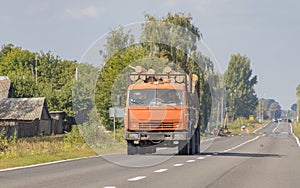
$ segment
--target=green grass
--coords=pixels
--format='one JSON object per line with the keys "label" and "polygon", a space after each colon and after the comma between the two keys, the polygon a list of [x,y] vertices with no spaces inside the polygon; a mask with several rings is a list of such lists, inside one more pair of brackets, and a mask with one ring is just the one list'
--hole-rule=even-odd
{"label": "green grass", "polygon": [[71,132],[63,135],[51,136],[40,136],[29,138],[15,139],[17,138],[10,138],[8,139],[0,137],[0,169],[14,167],[36,164],[61,160],[83,157],[94,156],[102,154],[125,152],[126,147],[125,143],[121,137],[123,137],[123,130],[117,130],[116,141],[104,142],[94,147],[90,147],[85,141],[82,137],[77,128],[74,128]]}
{"label": "green grass", "polygon": [[293,122],[293,130],[295,135],[300,139],[300,123]]}
{"label": "green grass", "polygon": [[93,156],[97,154],[92,150],[90,148],[86,147],[87,148],[82,148],[82,150],[64,151],[62,151],[54,153],[41,153],[21,154],[16,154],[13,156],[5,157],[1,157],[0,160],[0,169],[14,167],[23,166],[42,163],[68,159],[83,157]]}
{"label": "green grass", "polygon": [[229,123],[228,125],[229,131],[232,133],[230,134],[236,135],[240,134],[244,134],[247,132],[243,132],[241,129],[242,126],[245,125],[247,130],[248,130],[248,134],[253,134],[253,131],[265,125],[265,124],[269,122],[267,121],[262,122],[264,123],[260,123],[256,121],[250,121],[244,118],[238,118],[234,121]]}

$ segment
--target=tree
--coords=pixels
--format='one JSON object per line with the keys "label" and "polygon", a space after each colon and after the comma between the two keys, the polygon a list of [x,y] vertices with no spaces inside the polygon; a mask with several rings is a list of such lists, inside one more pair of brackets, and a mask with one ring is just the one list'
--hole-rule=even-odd
{"label": "tree", "polygon": [[211,113],[211,106],[212,98],[209,85],[207,81],[208,73],[213,72],[213,64],[211,60],[203,55],[197,48],[197,44],[202,37],[202,35],[197,27],[192,22],[192,18],[190,15],[186,15],[182,13],[176,13],[174,14],[168,13],[166,17],[158,18],[148,14],[145,15],[145,20],[146,22],[143,26],[141,37],[141,41],[148,42],[143,45],[146,48],[150,55],[162,58],[167,58],[170,63],[174,64],[188,74],[191,73],[197,74],[199,78],[198,93],[200,105],[200,120],[201,132],[206,129]]}
{"label": "tree", "polygon": [[115,82],[119,75],[122,74],[122,79],[119,79],[118,88],[117,86],[118,91],[123,97],[126,92],[126,75],[123,70],[129,65],[147,56],[145,49],[138,45],[134,45],[134,39],[129,32],[125,33],[122,27],[121,29],[111,31],[108,36],[106,40],[106,50],[101,52],[102,57],[104,58],[106,63],[104,67],[101,69],[96,86],[95,102],[96,102],[97,109],[100,115],[100,120],[101,124],[105,126],[106,129],[111,130],[113,129],[113,123],[111,118],[109,118],[109,108],[113,106],[114,101],[113,92],[114,94],[113,87]]}
{"label": "tree", "polygon": [[257,104],[257,97],[255,93],[254,87],[257,82],[257,76],[252,77],[252,71],[250,68],[250,60],[246,56],[242,56],[239,54],[236,55],[232,55],[229,63],[228,68],[224,76],[226,88],[228,96],[227,97],[227,101],[229,113],[229,117],[234,120],[236,118],[242,116],[247,118],[255,113],[256,108]]}
{"label": "tree", "polygon": [[280,118],[281,114],[281,107],[278,102],[273,102],[275,103],[272,103],[269,109],[271,119],[276,119]]}
{"label": "tree", "polygon": [[180,72],[182,70],[186,73],[195,73],[198,75],[200,84],[198,86],[201,114],[202,129],[205,130],[210,114],[211,99],[209,86],[206,80],[207,78],[206,73],[213,70],[213,65],[209,58],[203,56],[197,49],[197,42],[202,38],[198,28],[192,24],[192,17],[181,14],[169,14],[165,17],[159,18],[146,14],[145,19],[146,22],[142,26],[141,36],[140,41],[134,41],[130,32],[125,32],[123,28],[116,30],[110,32],[106,40],[105,50],[101,54],[106,63],[102,69],[99,76],[96,88],[96,103],[100,116],[101,123],[108,129],[112,129],[112,122],[109,116],[108,109],[113,105],[115,98],[114,93],[119,93],[122,97],[126,91],[125,76],[125,72],[132,71],[128,66],[141,65],[148,69],[152,68],[158,72],[165,66],[170,66],[175,70]]}
{"label": "tree", "polygon": [[75,76],[75,70],[77,65],[75,61],[62,60],[61,58],[50,53],[42,53],[31,52],[28,50],[24,50],[20,47],[15,47],[11,44],[3,46],[0,52],[0,75],[8,76],[12,82],[12,91],[10,94],[11,97],[17,98],[46,97],[48,107],[50,111],[65,111],[69,116],[73,116],[72,103],[72,88]]}

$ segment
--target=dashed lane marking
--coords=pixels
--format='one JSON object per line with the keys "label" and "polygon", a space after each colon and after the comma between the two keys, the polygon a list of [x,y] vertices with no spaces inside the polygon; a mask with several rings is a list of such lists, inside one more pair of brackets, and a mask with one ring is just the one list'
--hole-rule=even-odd
{"label": "dashed lane marking", "polygon": [[196,159],[201,160],[205,159],[205,157],[199,157]]}
{"label": "dashed lane marking", "polygon": [[167,171],[169,169],[160,169],[153,172],[157,173],[161,173]]}
{"label": "dashed lane marking", "polygon": [[185,165],[183,164],[175,164],[172,166],[177,167],[179,167]]}
{"label": "dashed lane marking", "polygon": [[188,163],[192,163],[196,161],[194,160],[190,160],[186,161]]}
{"label": "dashed lane marking", "polygon": [[139,176],[132,178],[128,179],[128,181],[136,181],[141,180],[147,177],[145,176]]}

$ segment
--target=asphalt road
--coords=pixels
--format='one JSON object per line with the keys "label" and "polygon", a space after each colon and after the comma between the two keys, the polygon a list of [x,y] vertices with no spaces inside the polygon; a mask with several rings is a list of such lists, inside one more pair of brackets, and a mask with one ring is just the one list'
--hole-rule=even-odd
{"label": "asphalt road", "polygon": [[239,187],[280,187],[289,188],[293,187],[300,188],[300,148],[297,143],[291,132],[290,124],[281,122],[282,123],[271,123],[256,132],[256,135],[244,135],[229,137],[216,138],[215,140],[202,143],[205,149],[201,155],[187,156],[171,155],[176,152],[175,148],[170,150],[160,149],[155,155],[142,155],[128,156],[124,154],[109,155],[64,162],[15,170],[4,171],[0,171],[0,187],[6,188],[13,187],[30,187],[34,188],[47,187],[121,187],[182,187],[228,187],[232,188]]}

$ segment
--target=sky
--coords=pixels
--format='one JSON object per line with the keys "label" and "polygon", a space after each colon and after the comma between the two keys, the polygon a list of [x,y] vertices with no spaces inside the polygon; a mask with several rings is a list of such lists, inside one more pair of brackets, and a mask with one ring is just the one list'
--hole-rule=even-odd
{"label": "sky", "polygon": [[300,51],[300,1],[296,0],[275,1],[271,0],[192,0],[188,1],[172,0],[134,0],[120,1],[112,0],[108,1],[100,0],[87,1],[77,0],[66,0],[62,1],[56,0],[16,0],[6,1],[2,0],[0,8],[0,46],[11,43],[34,52],[46,52],[50,51],[64,59],[80,61],[85,52],[95,40],[117,27],[143,21],[145,12],[160,18],[169,12],[174,13],[179,12],[190,14],[193,18],[193,24],[198,27],[203,36],[204,41],[216,58],[222,70],[226,70],[231,55],[238,53],[245,55],[251,60],[251,67],[253,71],[253,75],[257,75],[258,79],[256,90],[258,97],[271,98],[279,102],[283,109],[289,110],[291,105],[296,102],[296,88],[300,82],[300,62],[297,62]]}

